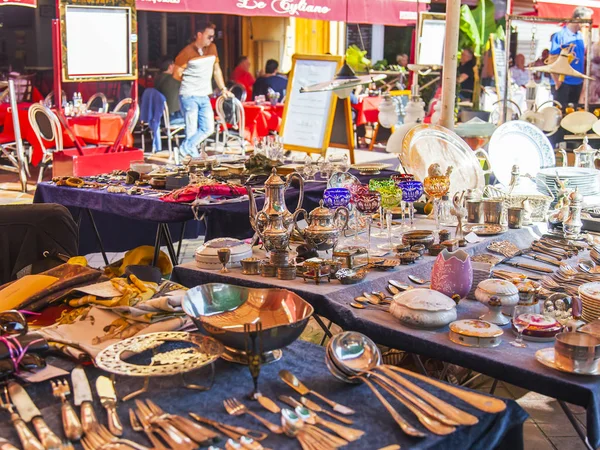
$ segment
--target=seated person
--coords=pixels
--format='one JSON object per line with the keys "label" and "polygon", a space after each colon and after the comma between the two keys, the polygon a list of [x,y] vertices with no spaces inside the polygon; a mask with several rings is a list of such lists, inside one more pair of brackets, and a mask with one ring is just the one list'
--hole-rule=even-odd
{"label": "seated person", "polygon": [[516,84],[520,86],[525,87],[529,80],[531,72],[525,68],[525,56],[522,54],[517,54],[515,58],[515,65],[510,68],[510,73],[513,80]]}
{"label": "seated person", "polygon": [[156,89],[164,95],[166,99],[169,112],[169,119],[171,124],[178,123],[183,123],[183,116],[180,110],[179,93],[181,82],[177,80],[173,77],[174,65],[174,60],[166,56],[161,63],[160,69],[161,71],[155,78],[154,84]]}
{"label": "seated person", "polygon": [[246,90],[248,99],[252,99],[252,91],[255,80],[254,76],[249,72],[250,66],[250,62],[246,56],[241,56],[238,60],[238,62],[231,75],[230,80],[243,86]]}
{"label": "seated person", "polygon": [[258,78],[254,84],[253,89],[253,94],[252,98],[253,100],[258,96],[264,95],[266,99],[269,88],[280,94],[279,102],[284,102],[287,85],[287,79],[277,73],[278,63],[275,59],[271,59],[266,62],[265,71],[265,75]]}

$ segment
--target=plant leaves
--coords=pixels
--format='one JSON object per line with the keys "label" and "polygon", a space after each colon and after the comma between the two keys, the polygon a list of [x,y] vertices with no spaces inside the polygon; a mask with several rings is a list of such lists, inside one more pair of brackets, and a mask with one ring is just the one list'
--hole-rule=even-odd
{"label": "plant leaves", "polygon": [[371,61],[367,58],[365,56],[367,52],[362,50],[356,45],[351,45],[346,52],[346,63],[356,72],[365,72],[370,65],[371,65]]}

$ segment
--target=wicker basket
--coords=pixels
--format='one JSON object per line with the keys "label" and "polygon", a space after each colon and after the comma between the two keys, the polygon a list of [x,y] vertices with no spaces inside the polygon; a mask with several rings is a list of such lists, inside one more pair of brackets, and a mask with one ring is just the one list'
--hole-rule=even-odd
{"label": "wicker basket", "polygon": [[[545,222],[551,205],[555,198],[545,182],[542,181],[548,192],[548,196],[540,192],[529,194],[512,194],[501,189],[495,186],[486,185],[483,192],[484,198],[495,199],[504,199],[504,213],[510,207],[522,207],[525,200],[529,201],[532,207],[531,220],[534,222]],[[522,175],[520,176],[530,178],[529,176]]]}
{"label": "wicker basket", "polygon": [[491,277],[491,273],[492,265],[487,263],[477,262],[472,262],[473,272],[473,281],[471,289],[466,298],[472,300],[476,300],[474,293],[479,283]]}

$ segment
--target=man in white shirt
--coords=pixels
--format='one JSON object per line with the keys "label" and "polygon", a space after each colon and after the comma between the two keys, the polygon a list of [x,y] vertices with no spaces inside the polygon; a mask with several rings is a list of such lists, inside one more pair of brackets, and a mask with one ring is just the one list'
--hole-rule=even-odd
{"label": "man in white shirt", "polygon": [[510,70],[512,78],[517,85],[524,87],[528,82],[530,78],[530,72],[525,67],[525,58],[523,54],[517,54],[515,58],[515,64]]}
{"label": "man in white shirt", "polygon": [[179,148],[182,155],[199,156],[198,146],[214,132],[214,114],[209,97],[212,93],[212,78],[214,77],[217,85],[225,95],[231,95],[227,90],[219,63],[217,49],[214,43],[215,35],[215,24],[207,23],[198,28],[196,35],[196,40],[184,48],[178,55],[175,60],[174,78],[181,80],[181,86],[179,91],[181,107],[184,116],[186,127],[186,137]]}

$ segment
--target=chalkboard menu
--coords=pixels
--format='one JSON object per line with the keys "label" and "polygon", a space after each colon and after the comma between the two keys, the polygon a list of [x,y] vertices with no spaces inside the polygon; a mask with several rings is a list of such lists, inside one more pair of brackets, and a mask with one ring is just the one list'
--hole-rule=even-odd
{"label": "chalkboard menu", "polygon": [[346,31],[347,29],[347,37],[346,44],[348,48],[352,45],[355,45],[362,50],[366,50],[367,52],[366,58],[370,58],[371,49],[372,45],[372,39],[373,29],[372,25],[356,24],[347,24]]}
{"label": "chalkboard menu", "polygon": [[507,66],[507,59],[505,47],[505,42],[492,35],[490,38],[490,45],[492,52],[492,59],[497,96],[500,100],[504,99],[505,81]]}
{"label": "chalkboard menu", "polygon": [[325,153],[330,139],[336,104],[337,97],[332,91],[301,93],[300,88],[332,80],[335,76],[342,62],[342,57],[329,55],[293,55],[292,68],[289,76],[285,106],[281,127],[281,133],[285,149]]}

